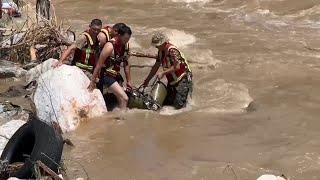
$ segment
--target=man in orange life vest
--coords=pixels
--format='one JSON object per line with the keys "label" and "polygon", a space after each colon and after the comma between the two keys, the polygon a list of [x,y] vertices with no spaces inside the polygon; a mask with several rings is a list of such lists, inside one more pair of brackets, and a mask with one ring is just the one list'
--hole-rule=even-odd
{"label": "man in orange life vest", "polygon": [[128,101],[128,97],[121,85],[120,85],[123,80],[121,76],[120,71],[121,63],[123,63],[124,70],[126,77],[127,87],[131,88],[131,82],[130,67],[128,61],[128,49],[127,45],[132,33],[131,29],[127,26],[122,26],[124,27],[119,28],[118,35],[105,44],[103,50],[101,51],[99,59],[94,70],[90,85],[88,88],[91,92],[95,88],[96,80],[99,75],[99,73],[105,64],[104,70],[105,74],[102,79],[103,84],[107,86],[110,91],[116,96],[118,101],[118,105],[120,109],[126,109]]}
{"label": "man in orange life vest", "polygon": [[[153,35],[152,40],[152,45],[158,49],[158,54],[156,62],[152,68],[151,71],[145,80],[143,84],[144,87],[148,86],[149,82],[156,73],[157,73],[157,77],[157,78],[162,79],[165,75],[168,81],[167,88],[168,93],[165,100],[164,105],[171,105],[178,109],[185,107],[187,102],[188,97],[192,92],[192,73],[188,64],[182,53],[175,46],[170,43],[168,37],[164,33],[158,32]],[[158,70],[161,65],[164,70],[158,73]]]}
{"label": "man in orange life vest", "polygon": [[99,34],[102,27],[102,21],[99,19],[93,19],[90,24],[89,26],[90,28],[82,33],[80,35],[76,42],[67,48],[63,53],[58,63],[55,64],[54,67],[58,67],[62,65],[68,58],[74,51],[74,56],[71,64],[76,66],[83,70],[86,75],[90,78],[92,75],[93,68],[96,62],[99,52],[99,42],[97,36]]}
{"label": "man in orange life vest", "polygon": [[122,23],[118,23],[114,24],[111,28],[111,26],[106,26],[102,28],[100,33],[98,34],[98,38],[100,45],[101,48],[103,48],[106,42],[110,41],[113,38],[118,34],[119,28],[126,26],[126,24]]}
{"label": "man in orange life vest", "polygon": [[[101,50],[103,50],[102,49],[106,43],[107,42],[108,42],[113,38],[118,35],[118,33],[119,29],[127,25],[123,23],[117,23],[112,26],[113,27],[106,25],[108,26],[103,27],[97,37],[99,41]],[[102,81],[104,74],[104,73],[105,72],[101,71],[100,77],[100,81],[97,84],[97,88],[102,92],[100,93],[104,94],[103,82]]]}

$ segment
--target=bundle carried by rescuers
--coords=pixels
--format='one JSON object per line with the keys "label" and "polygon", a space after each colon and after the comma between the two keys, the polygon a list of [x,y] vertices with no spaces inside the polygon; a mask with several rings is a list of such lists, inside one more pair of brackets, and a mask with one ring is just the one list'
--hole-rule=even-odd
{"label": "bundle carried by rescuers", "polygon": [[[191,96],[192,92],[192,72],[185,57],[179,49],[171,43],[167,35],[163,32],[157,32],[153,34],[150,44],[158,50],[157,55],[151,56],[146,56],[141,53],[136,53],[130,52],[129,43],[132,33],[131,28],[123,23],[117,23],[112,26],[107,25],[103,27],[101,19],[93,19],[90,24],[88,29],[82,32],[74,43],[67,48],[62,54],[59,61],[53,65],[56,68],[67,62],[82,69],[91,81],[88,88],[90,92],[97,87],[104,96],[109,110],[117,108],[123,110],[127,108],[136,108],[158,110],[164,106],[172,106],[176,109],[180,109],[186,107],[188,100]],[[138,57],[148,57],[157,59],[150,72],[141,85],[136,89],[132,84],[129,59],[130,55],[135,55]],[[125,84],[121,72],[121,66],[125,75]],[[145,88],[151,88],[150,92],[146,94]],[[153,83],[148,83],[153,79]],[[159,70],[161,66],[163,70]]]}

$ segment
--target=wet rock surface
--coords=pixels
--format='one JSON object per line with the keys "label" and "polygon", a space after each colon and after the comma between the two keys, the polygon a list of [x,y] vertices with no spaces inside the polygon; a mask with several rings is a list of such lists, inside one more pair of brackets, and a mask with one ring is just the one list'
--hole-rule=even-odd
{"label": "wet rock surface", "polygon": [[0,97],[17,97],[26,95],[30,95],[32,92],[26,89],[27,88],[23,85],[18,85],[14,86],[10,86],[6,92],[0,93]]}
{"label": "wet rock surface", "polygon": [[29,70],[28,71],[26,74],[26,82],[29,83],[36,80],[40,77],[40,75],[54,68],[51,66],[55,63],[59,62],[58,61],[57,59],[50,58],[42,63],[35,66]]}
{"label": "wet rock surface", "polygon": [[0,102],[0,124],[2,124],[9,121],[14,120],[20,120],[27,121],[29,118],[31,112],[22,108],[23,107],[10,103],[12,102],[7,101],[5,102]]}
{"label": "wet rock surface", "polygon": [[37,84],[36,81],[32,81],[26,85],[20,84],[15,85],[11,86],[4,92],[0,93],[0,97],[10,98],[15,97],[20,97],[22,96],[27,97],[31,95],[34,91]]}
{"label": "wet rock surface", "polygon": [[9,61],[4,60],[0,60],[0,78],[10,78],[14,77],[19,78],[24,76],[27,72],[27,71],[20,67],[19,66],[19,65]]}

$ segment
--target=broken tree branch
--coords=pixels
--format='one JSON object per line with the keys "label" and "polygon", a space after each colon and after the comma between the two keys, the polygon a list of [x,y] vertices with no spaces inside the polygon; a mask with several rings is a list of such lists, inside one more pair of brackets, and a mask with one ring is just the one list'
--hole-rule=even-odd
{"label": "broken tree branch", "polygon": [[49,175],[55,180],[63,180],[63,179],[48,167],[43,163],[42,162],[38,160],[37,162],[36,162],[39,167],[40,167]]}
{"label": "broken tree branch", "polygon": [[139,52],[130,51],[129,55],[132,56],[138,57],[151,58],[156,59],[157,57],[157,55],[153,55],[145,53]]}
{"label": "broken tree branch", "polygon": [[142,68],[151,67],[154,65],[130,65],[131,68]]}

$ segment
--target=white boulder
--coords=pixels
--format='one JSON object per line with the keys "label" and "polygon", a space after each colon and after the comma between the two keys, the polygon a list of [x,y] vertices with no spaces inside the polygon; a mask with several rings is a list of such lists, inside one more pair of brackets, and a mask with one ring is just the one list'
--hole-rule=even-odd
{"label": "white boulder", "polygon": [[263,175],[261,176],[256,180],[287,180],[285,179],[284,178],[279,176],[271,175],[265,174],[267,175]]}
{"label": "white boulder", "polygon": [[51,58],[47,60],[33,68],[29,70],[26,74],[26,80],[27,84],[34,80],[38,79],[39,76],[44,73],[48,71],[49,70],[53,69],[52,65],[55,63],[59,62],[57,61],[59,60]]}
{"label": "white boulder", "polygon": [[37,110],[37,114],[40,120],[47,122],[55,121],[58,122],[63,131],[65,132],[74,130],[83,120],[101,115],[107,111],[103,97],[100,91],[96,89],[92,92],[89,92],[87,88],[90,82],[87,76],[83,72],[82,70],[75,66],[63,65],[54,69],[50,68],[48,62],[46,61],[48,64],[42,64],[45,70],[43,74],[41,74],[37,80],[38,85],[35,91],[33,99]]}

